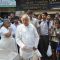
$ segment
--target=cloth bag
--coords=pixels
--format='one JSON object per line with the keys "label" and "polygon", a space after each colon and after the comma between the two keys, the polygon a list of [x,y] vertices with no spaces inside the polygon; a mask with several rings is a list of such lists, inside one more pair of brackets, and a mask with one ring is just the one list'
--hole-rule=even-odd
{"label": "cloth bag", "polygon": [[34,50],[33,56],[33,60],[41,60],[40,56],[41,58],[42,56],[38,49],[35,51]]}
{"label": "cloth bag", "polygon": [[52,51],[50,43],[48,46],[47,55],[47,56],[51,57],[49,56],[52,56]]}

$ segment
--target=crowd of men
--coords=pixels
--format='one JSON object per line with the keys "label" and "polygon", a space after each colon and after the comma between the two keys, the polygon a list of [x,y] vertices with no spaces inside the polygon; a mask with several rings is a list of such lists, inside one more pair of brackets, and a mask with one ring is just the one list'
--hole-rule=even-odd
{"label": "crowd of men", "polygon": [[[55,60],[60,59],[59,55],[60,57],[60,21],[58,17],[58,14],[54,16],[56,17],[53,19],[51,17],[47,12],[43,12],[42,14],[37,15],[37,16],[32,13],[34,12],[30,10],[29,9],[26,13],[19,17],[14,15],[13,13],[10,14],[7,19],[4,19],[3,22],[0,27],[0,34],[1,38],[0,43],[0,49],[3,48],[1,49],[5,49],[17,52],[20,54],[20,58],[23,60],[33,60],[33,56],[34,52],[38,50],[42,56],[39,56],[41,60]],[[51,51],[52,55],[49,56],[47,53],[49,45],[51,46],[52,52]],[[39,60],[38,58],[35,60]]]}

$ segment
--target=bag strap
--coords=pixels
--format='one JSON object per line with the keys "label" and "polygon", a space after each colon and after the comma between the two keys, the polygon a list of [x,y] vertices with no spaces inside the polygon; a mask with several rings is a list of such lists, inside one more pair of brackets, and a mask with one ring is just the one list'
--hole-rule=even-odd
{"label": "bag strap", "polygon": [[50,42],[51,38],[49,34],[49,25],[50,21],[47,21],[48,30],[49,40],[49,46],[51,43]]}
{"label": "bag strap", "polygon": [[49,23],[51,22],[47,21],[47,24],[49,30]]}

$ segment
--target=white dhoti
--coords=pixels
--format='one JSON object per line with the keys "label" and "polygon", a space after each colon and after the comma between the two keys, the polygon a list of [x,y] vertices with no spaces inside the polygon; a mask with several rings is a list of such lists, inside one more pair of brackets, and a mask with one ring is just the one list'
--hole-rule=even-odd
{"label": "white dhoti", "polygon": [[29,58],[22,58],[21,56],[21,60],[33,60],[33,57]]}
{"label": "white dhoti", "polygon": [[23,51],[20,50],[20,52],[21,60],[42,60],[39,58],[43,56],[41,54],[38,50],[38,49],[35,51],[30,50],[32,51],[25,50],[27,51],[23,50],[25,51],[21,50]]}

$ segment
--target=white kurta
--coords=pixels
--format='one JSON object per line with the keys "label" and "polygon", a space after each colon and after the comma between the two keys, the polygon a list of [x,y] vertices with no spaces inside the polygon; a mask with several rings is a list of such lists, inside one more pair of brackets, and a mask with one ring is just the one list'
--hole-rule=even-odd
{"label": "white kurta", "polygon": [[[36,29],[32,24],[28,24],[30,25],[26,27],[26,25],[25,27],[23,23],[22,25],[18,26],[16,34],[16,41],[17,43],[20,47],[20,56],[22,56],[24,58],[28,58],[32,57],[33,53],[33,47],[36,47],[37,48],[39,40],[39,37]],[[26,49],[23,49],[24,48]]]}
{"label": "white kurta", "polygon": [[37,28],[38,26],[38,19],[32,17],[31,23]]}
{"label": "white kurta", "polygon": [[16,24],[11,24],[11,26],[10,27],[12,28],[14,35],[16,32],[17,26],[14,25]]}
{"label": "white kurta", "polygon": [[10,37],[7,37],[4,35],[10,31],[3,26],[0,30],[1,37],[0,44],[0,49],[4,49],[17,52],[17,48],[16,43],[13,37],[12,38],[12,34]]}

